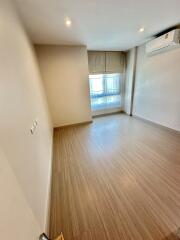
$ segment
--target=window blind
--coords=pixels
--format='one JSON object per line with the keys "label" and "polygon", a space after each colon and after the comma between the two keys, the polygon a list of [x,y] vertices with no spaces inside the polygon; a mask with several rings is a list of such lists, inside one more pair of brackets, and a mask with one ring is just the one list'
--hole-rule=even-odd
{"label": "window blind", "polygon": [[124,52],[120,52],[100,51],[88,51],[88,58],[89,70],[89,74],[97,74],[116,73],[123,73],[125,65],[125,54]]}
{"label": "window blind", "polygon": [[105,57],[106,59],[106,53],[101,51],[88,51],[88,56],[89,72],[91,74],[102,74],[106,72],[106,66],[105,61],[106,63]]}

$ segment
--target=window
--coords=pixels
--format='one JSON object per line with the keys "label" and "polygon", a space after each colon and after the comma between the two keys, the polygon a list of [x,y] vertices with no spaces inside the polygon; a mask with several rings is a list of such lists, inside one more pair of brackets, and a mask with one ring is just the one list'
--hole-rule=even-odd
{"label": "window", "polygon": [[121,88],[121,74],[115,73],[113,74],[105,74],[89,75],[90,89],[91,105],[92,111],[107,109],[114,108],[120,108],[121,100],[120,94]]}

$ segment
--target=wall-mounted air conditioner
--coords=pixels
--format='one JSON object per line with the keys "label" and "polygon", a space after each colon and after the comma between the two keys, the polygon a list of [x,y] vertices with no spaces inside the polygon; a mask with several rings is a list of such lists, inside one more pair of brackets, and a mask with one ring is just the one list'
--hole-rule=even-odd
{"label": "wall-mounted air conditioner", "polygon": [[151,54],[160,51],[175,47],[180,46],[180,29],[175,29],[163,35],[152,40],[146,44],[146,53]]}

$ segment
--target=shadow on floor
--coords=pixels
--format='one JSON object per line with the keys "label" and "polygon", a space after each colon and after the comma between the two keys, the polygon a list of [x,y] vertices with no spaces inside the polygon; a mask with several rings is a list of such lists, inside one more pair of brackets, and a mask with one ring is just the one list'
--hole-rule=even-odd
{"label": "shadow on floor", "polygon": [[177,235],[176,233],[171,233],[171,234],[162,239],[163,240],[180,240],[180,239]]}

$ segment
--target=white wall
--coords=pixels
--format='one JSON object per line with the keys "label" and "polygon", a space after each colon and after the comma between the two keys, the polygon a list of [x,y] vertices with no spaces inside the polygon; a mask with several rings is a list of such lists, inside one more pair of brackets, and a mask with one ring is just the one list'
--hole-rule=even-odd
{"label": "white wall", "polygon": [[133,87],[133,72],[135,65],[135,59],[136,55],[135,53],[136,49],[134,48],[129,51],[128,52],[126,58],[126,69],[125,86],[125,98],[124,111],[128,114],[130,114],[131,108],[132,89]]}
{"label": "white wall", "polygon": [[11,167],[7,158],[4,154],[0,148],[0,190],[1,188],[0,197],[0,231],[1,239],[8,240],[12,239],[17,240],[25,240],[23,239],[32,240],[37,240],[39,235],[42,230],[33,213],[27,201],[14,173]]}
{"label": "white wall", "polygon": [[145,45],[138,48],[137,60],[136,77],[135,93],[134,104],[134,109],[133,114],[146,119],[170,128],[180,131],[180,48],[168,51],[155,55],[151,56],[147,56],[145,52]]}
{"label": "white wall", "polygon": [[[0,7],[0,167],[0,183],[1,187],[0,200],[0,233],[1,239],[7,240],[12,239],[22,240],[27,239],[27,240],[38,239],[39,233],[45,230],[47,220],[51,165],[52,135],[52,128],[41,80],[33,50],[14,8],[11,4],[9,0],[1,0]],[[34,135],[30,135],[30,127],[36,118],[38,121],[38,128]]]}
{"label": "white wall", "polygon": [[40,68],[43,79],[45,86],[49,104],[50,107],[54,125],[56,127],[90,121],[91,119],[90,99],[89,94],[88,71],[88,66],[87,51],[86,47],[82,46],[71,47],[59,46],[48,46],[36,45],[36,52],[39,60]]}

